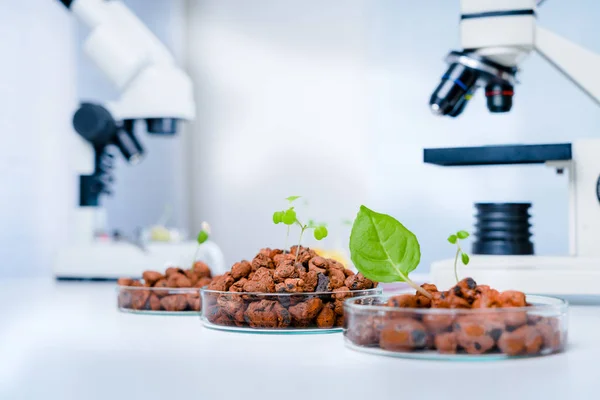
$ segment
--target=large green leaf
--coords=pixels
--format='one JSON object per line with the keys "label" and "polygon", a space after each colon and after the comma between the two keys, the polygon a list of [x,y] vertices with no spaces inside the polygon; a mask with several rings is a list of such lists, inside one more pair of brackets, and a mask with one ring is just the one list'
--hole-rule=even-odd
{"label": "large green leaf", "polygon": [[362,205],[353,225],[350,240],[351,259],[356,267],[365,277],[378,282],[385,282],[406,281],[409,273],[417,267],[420,261],[420,246],[415,235],[398,221],[389,215],[377,213]]}

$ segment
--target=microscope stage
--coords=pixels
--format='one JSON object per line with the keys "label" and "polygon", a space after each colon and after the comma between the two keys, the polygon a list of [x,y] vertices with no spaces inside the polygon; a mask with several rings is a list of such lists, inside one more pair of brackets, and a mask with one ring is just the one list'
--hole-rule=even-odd
{"label": "microscope stage", "polygon": [[[488,285],[501,291],[506,290],[518,290],[530,294],[551,295],[568,298],[573,297],[582,298],[593,297],[594,301],[600,301],[600,258],[594,258],[550,256],[498,256],[472,255],[468,266],[463,266],[459,259],[458,272],[459,277],[471,277],[480,284]],[[440,288],[451,288],[456,282],[454,275],[454,259],[448,259],[432,263],[430,275],[433,283]]]}
{"label": "microscope stage", "polygon": [[527,164],[543,164],[550,161],[567,161],[572,159],[571,143],[565,143],[563,144],[508,145],[483,146],[477,147],[447,148],[436,148],[424,149],[424,162],[442,166],[467,166],[490,165]]}

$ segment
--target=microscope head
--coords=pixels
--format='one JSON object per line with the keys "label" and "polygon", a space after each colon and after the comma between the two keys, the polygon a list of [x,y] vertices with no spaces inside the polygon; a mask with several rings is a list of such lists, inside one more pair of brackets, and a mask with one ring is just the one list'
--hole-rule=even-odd
{"label": "microscope head", "polygon": [[462,113],[471,98],[479,87],[484,87],[488,110],[493,113],[502,113],[510,111],[513,103],[514,87],[517,81],[518,64],[534,49],[535,9],[540,0],[461,0],[461,12],[460,31],[462,51],[451,51],[446,58],[448,68],[440,83],[431,96],[429,104],[433,114],[456,117]]}

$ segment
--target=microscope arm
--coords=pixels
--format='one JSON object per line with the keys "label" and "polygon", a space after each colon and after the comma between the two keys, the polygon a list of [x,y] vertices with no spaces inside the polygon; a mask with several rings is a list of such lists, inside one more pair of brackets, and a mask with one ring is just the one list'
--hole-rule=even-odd
{"label": "microscope arm", "polygon": [[535,47],[536,51],[587,94],[596,102],[600,104],[600,76],[598,71],[600,71],[600,55],[595,53],[567,40],[564,38],[546,29],[537,26],[535,34]]}
{"label": "microscope arm", "polygon": [[165,118],[192,120],[195,115],[192,80],[178,67],[169,51],[135,15],[120,1],[90,0],[60,0],[72,13],[80,21],[89,28],[89,34],[84,43],[84,52],[98,67],[116,87],[121,93],[121,98],[117,101],[108,103],[106,107],[116,120],[134,119]]}

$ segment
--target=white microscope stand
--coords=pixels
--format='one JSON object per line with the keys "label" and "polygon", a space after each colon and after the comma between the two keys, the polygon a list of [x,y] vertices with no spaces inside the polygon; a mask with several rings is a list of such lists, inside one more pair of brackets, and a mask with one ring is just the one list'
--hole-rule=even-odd
{"label": "white microscope stand", "polygon": [[[468,267],[463,267],[462,274],[471,276],[476,280],[503,290],[517,288],[529,293],[583,296],[600,296],[600,199],[599,195],[600,175],[600,139],[575,140],[572,144],[572,159],[547,163],[549,167],[562,168],[569,172],[569,225],[570,255],[562,257],[524,256],[491,256],[473,255]],[[496,61],[518,62],[533,48],[596,102],[600,104],[600,56],[547,30],[536,25],[535,18],[509,18],[495,18],[488,22],[469,20],[461,22],[461,38],[464,48],[477,48],[479,53],[488,55],[492,58],[497,55]],[[536,8],[537,0],[461,0],[462,10],[484,12],[503,10]],[[431,274],[434,283],[443,287],[451,287],[455,282],[453,271],[453,259],[432,263]],[[600,136],[600,131],[592,133]]]}
{"label": "white microscope stand", "polygon": [[[85,53],[107,77],[121,94],[119,99],[105,105],[114,119],[120,121],[128,119],[169,118],[189,121],[195,118],[195,104],[193,96],[193,83],[184,71],[177,66],[173,57],[168,50],[136,16],[121,1],[89,0],[60,0],[73,15],[89,29],[89,34],[84,44]],[[145,243],[145,251],[133,244],[98,238],[95,232],[104,231],[105,211],[102,207],[90,206],[75,206],[74,200],[68,246],[58,249],[53,268],[53,275],[59,279],[115,279],[122,276],[138,277],[147,269],[160,269],[167,265],[190,263],[196,249],[196,241]],[[71,134],[71,161],[78,174],[91,174],[94,169],[94,151],[91,145],[77,134]],[[214,243],[207,242],[202,246],[198,259],[207,261],[215,272],[224,272],[224,262],[222,253]]]}

